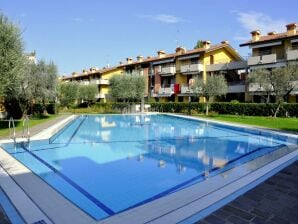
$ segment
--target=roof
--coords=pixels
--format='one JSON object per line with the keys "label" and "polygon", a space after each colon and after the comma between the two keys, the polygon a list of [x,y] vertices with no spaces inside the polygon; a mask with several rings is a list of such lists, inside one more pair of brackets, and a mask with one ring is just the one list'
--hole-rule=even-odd
{"label": "roof", "polygon": [[114,70],[119,68],[118,66],[114,66],[112,67],[104,68],[93,71],[87,71],[87,73],[79,73],[76,75],[75,76],[73,75],[65,77],[62,77],[62,80],[68,80],[73,78],[82,77],[87,77],[93,74],[100,74]]}
{"label": "roof", "polygon": [[247,46],[252,45],[256,43],[260,43],[269,42],[276,40],[279,40],[289,38],[298,37],[298,32],[294,35],[288,35],[287,32],[282,32],[284,33],[279,33],[270,35],[260,36],[259,40],[257,41],[253,41],[251,40],[246,42],[242,44],[240,44],[241,48],[243,46]]}
{"label": "roof", "polygon": [[79,74],[76,76],[70,76],[62,78],[62,80],[66,80],[78,77],[82,77],[86,76],[87,77],[90,75],[98,73],[103,73],[120,68],[126,67],[127,66],[131,66],[139,64],[144,64],[156,61],[161,61],[166,59],[173,58],[190,55],[198,53],[206,53],[214,51],[223,48],[227,48],[231,52],[237,57],[240,59],[238,60],[243,60],[239,54],[237,53],[235,49],[231,47],[232,46],[227,43],[221,43],[219,44],[211,45],[209,49],[201,48],[194,49],[190,50],[188,50],[184,53],[174,53],[166,54],[162,57],[154,56],[156,57],[145,58],[141,61],[134,61],[131,63],[126,63],[121,65],[115,66],[109,68],[105,68],[94,71],[95,72],[90,71],[89,70],[87,74]]}
{"label": "roof", "polygon": [[[228,43],[224,43],[219,44],[211,45],[209,49],[201,48],[200,48],[189,50],[182,54],[178,53],[174,53],[166,54],[162,57],[154,56],[156,57],[146,58],[142,61],[135,61],[131,63],[127,63],[117,66],[120,67],[124,67],[139,64],[144,64],[155,61],[161,61],[165,59],[173,58],[183,56],[199,53],[206,53],[217,50],[223,48],[227,47],[236,52]],[[240,59],[241,59],[240,55],[238,55]]]}

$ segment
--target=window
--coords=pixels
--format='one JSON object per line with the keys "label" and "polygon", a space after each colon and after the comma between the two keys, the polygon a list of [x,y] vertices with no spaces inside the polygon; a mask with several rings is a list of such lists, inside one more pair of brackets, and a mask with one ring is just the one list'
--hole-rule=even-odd
{"label": "window", "polygon": [[197,58],[191,58],[190,63],[193,64],[198,64],[198,60],[200,59]]}
{"label": "window", "polygon": [[293,44],[292,42],[292,50],[298,50],[298,42],[294,42]]}
{"label": "window", "polygon": [[263,48],[259,48],[259,56],[267,55],[272,54],[272,47],[261,47]]}

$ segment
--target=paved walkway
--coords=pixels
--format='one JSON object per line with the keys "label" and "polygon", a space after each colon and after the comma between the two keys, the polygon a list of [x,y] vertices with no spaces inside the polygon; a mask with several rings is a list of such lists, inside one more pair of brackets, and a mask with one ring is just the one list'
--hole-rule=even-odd
{"label": "paved walkway", "polygon": [[[32,136],[39,133],[45,129],[59,122],[69,116],[70,115],[61,115],[48,121],[34,126],[32,127],[30,127],[30,136]],[[18,131],[17,133],[16,131],[16,137],[18,138],[22,137],[22,131]],[[0,136],[0,140],[6,139],[9,137],[7,136]]]}
{"label": "paved walkway", "polygon": [[247,223],[262,224],[264,223],[269,224],[298,224],[298,160],[296,162],[270,178],[263,183],[221,208],[197,223],[198,224],[249,224]]}

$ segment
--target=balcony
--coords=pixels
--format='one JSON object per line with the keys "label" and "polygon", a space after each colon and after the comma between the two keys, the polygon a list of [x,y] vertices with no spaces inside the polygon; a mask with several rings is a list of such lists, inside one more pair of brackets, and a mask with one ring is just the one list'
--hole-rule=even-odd
{"label": "balcony", "polygon": [[298,50],[290,50],[288,51],[287,52],[287,60],[298,60]]}
{"label": "balcony", "polygon": [[84,80],[80,81],[80,84],[83,85],[89,85],[90,83],[90,81],[88,80]]}
{"label": "balcony", "polygon": [[247,62],[245,61],[236,61],[227,63],[222,63],[206,65],[206,71],[209,72],[216,71],[231,70],[235,70],[246,69],[247,67]]}
{"label": "balcony", "polygon": [[92,85],[93,84],[104,85],[109,85],[109,80],[107,79],[93,79],[95,80],[91,80]]}
{"label": "balcony", "polygon": [[181,94],[189,94],[193,93],[193,90],[187,85],[182,85],[181,88]]}
{"label": "balcony", "polygon": [[161,66],[159,67],[158,67],[157,71],[160,75],[165,76],[170,76],[175,75],[176,71],[176,66]]}
{"label": "balcony", "polygon": [[203,71],[203,65],[198,63],[197,64],[193,64],[181,65],[181,73],[186,74],[197,73]]}
{"label": "balcony", "polygon": [[98,93],[96,96],[96,98],[101,99],[107,98],[104,96],[106,95],[102,93]]}
{"label": "balcony", "polygon": [[158,95],[161,96],[172,96],[170,95],[174,94],[174,85],[166,85],[168,86],[161,87],[158,91]]}
{"label": "balcony", "polygon": [[277,59],[276,61],[276,54],[269,54],[267,55],[257,56],[249,57],[248,59],[248,63],[247,61],[248,66],[264,64],[267,64],[276,63]]}
{"label": "balcony", "polygon": [[229,82],[228,85],[228,93],[244,93],[245,91],[245,82],[243,81],[237,81],[233,82]]}

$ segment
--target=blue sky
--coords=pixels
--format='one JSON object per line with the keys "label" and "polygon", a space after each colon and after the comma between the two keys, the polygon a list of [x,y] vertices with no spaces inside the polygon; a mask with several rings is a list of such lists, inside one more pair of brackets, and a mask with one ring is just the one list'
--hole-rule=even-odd
{"label": "blue sky", "polygon": [[0,0],[0,11],[21,27],[26,52],[36,50],[38,59],[52,60],[58,67],[60,74],[69,74],[74,71],[80,71],[85,68],[106,66],[107,64],[115,65],[129,57],[136,58],[137,55],[154,56],[158,50],[162,49],[169,53],[174,51],[177,45],[192,49],[198,39],[209,40],[214,44],[226,39],[245,57],[249,52],[248,48],[240,48],[238,44],[250,39],[250,31],[259,28],[263,34],[274,30],[280,32],[285,31],[285,25],[292,22],[298,22],[297,10],[298,6],[298,0],[271,1],[261,0],[216,0],[210,1],[188,0],[152,0],[148,1],[132,0],[80,0],[51,0],[46,1],[30,0]]}

